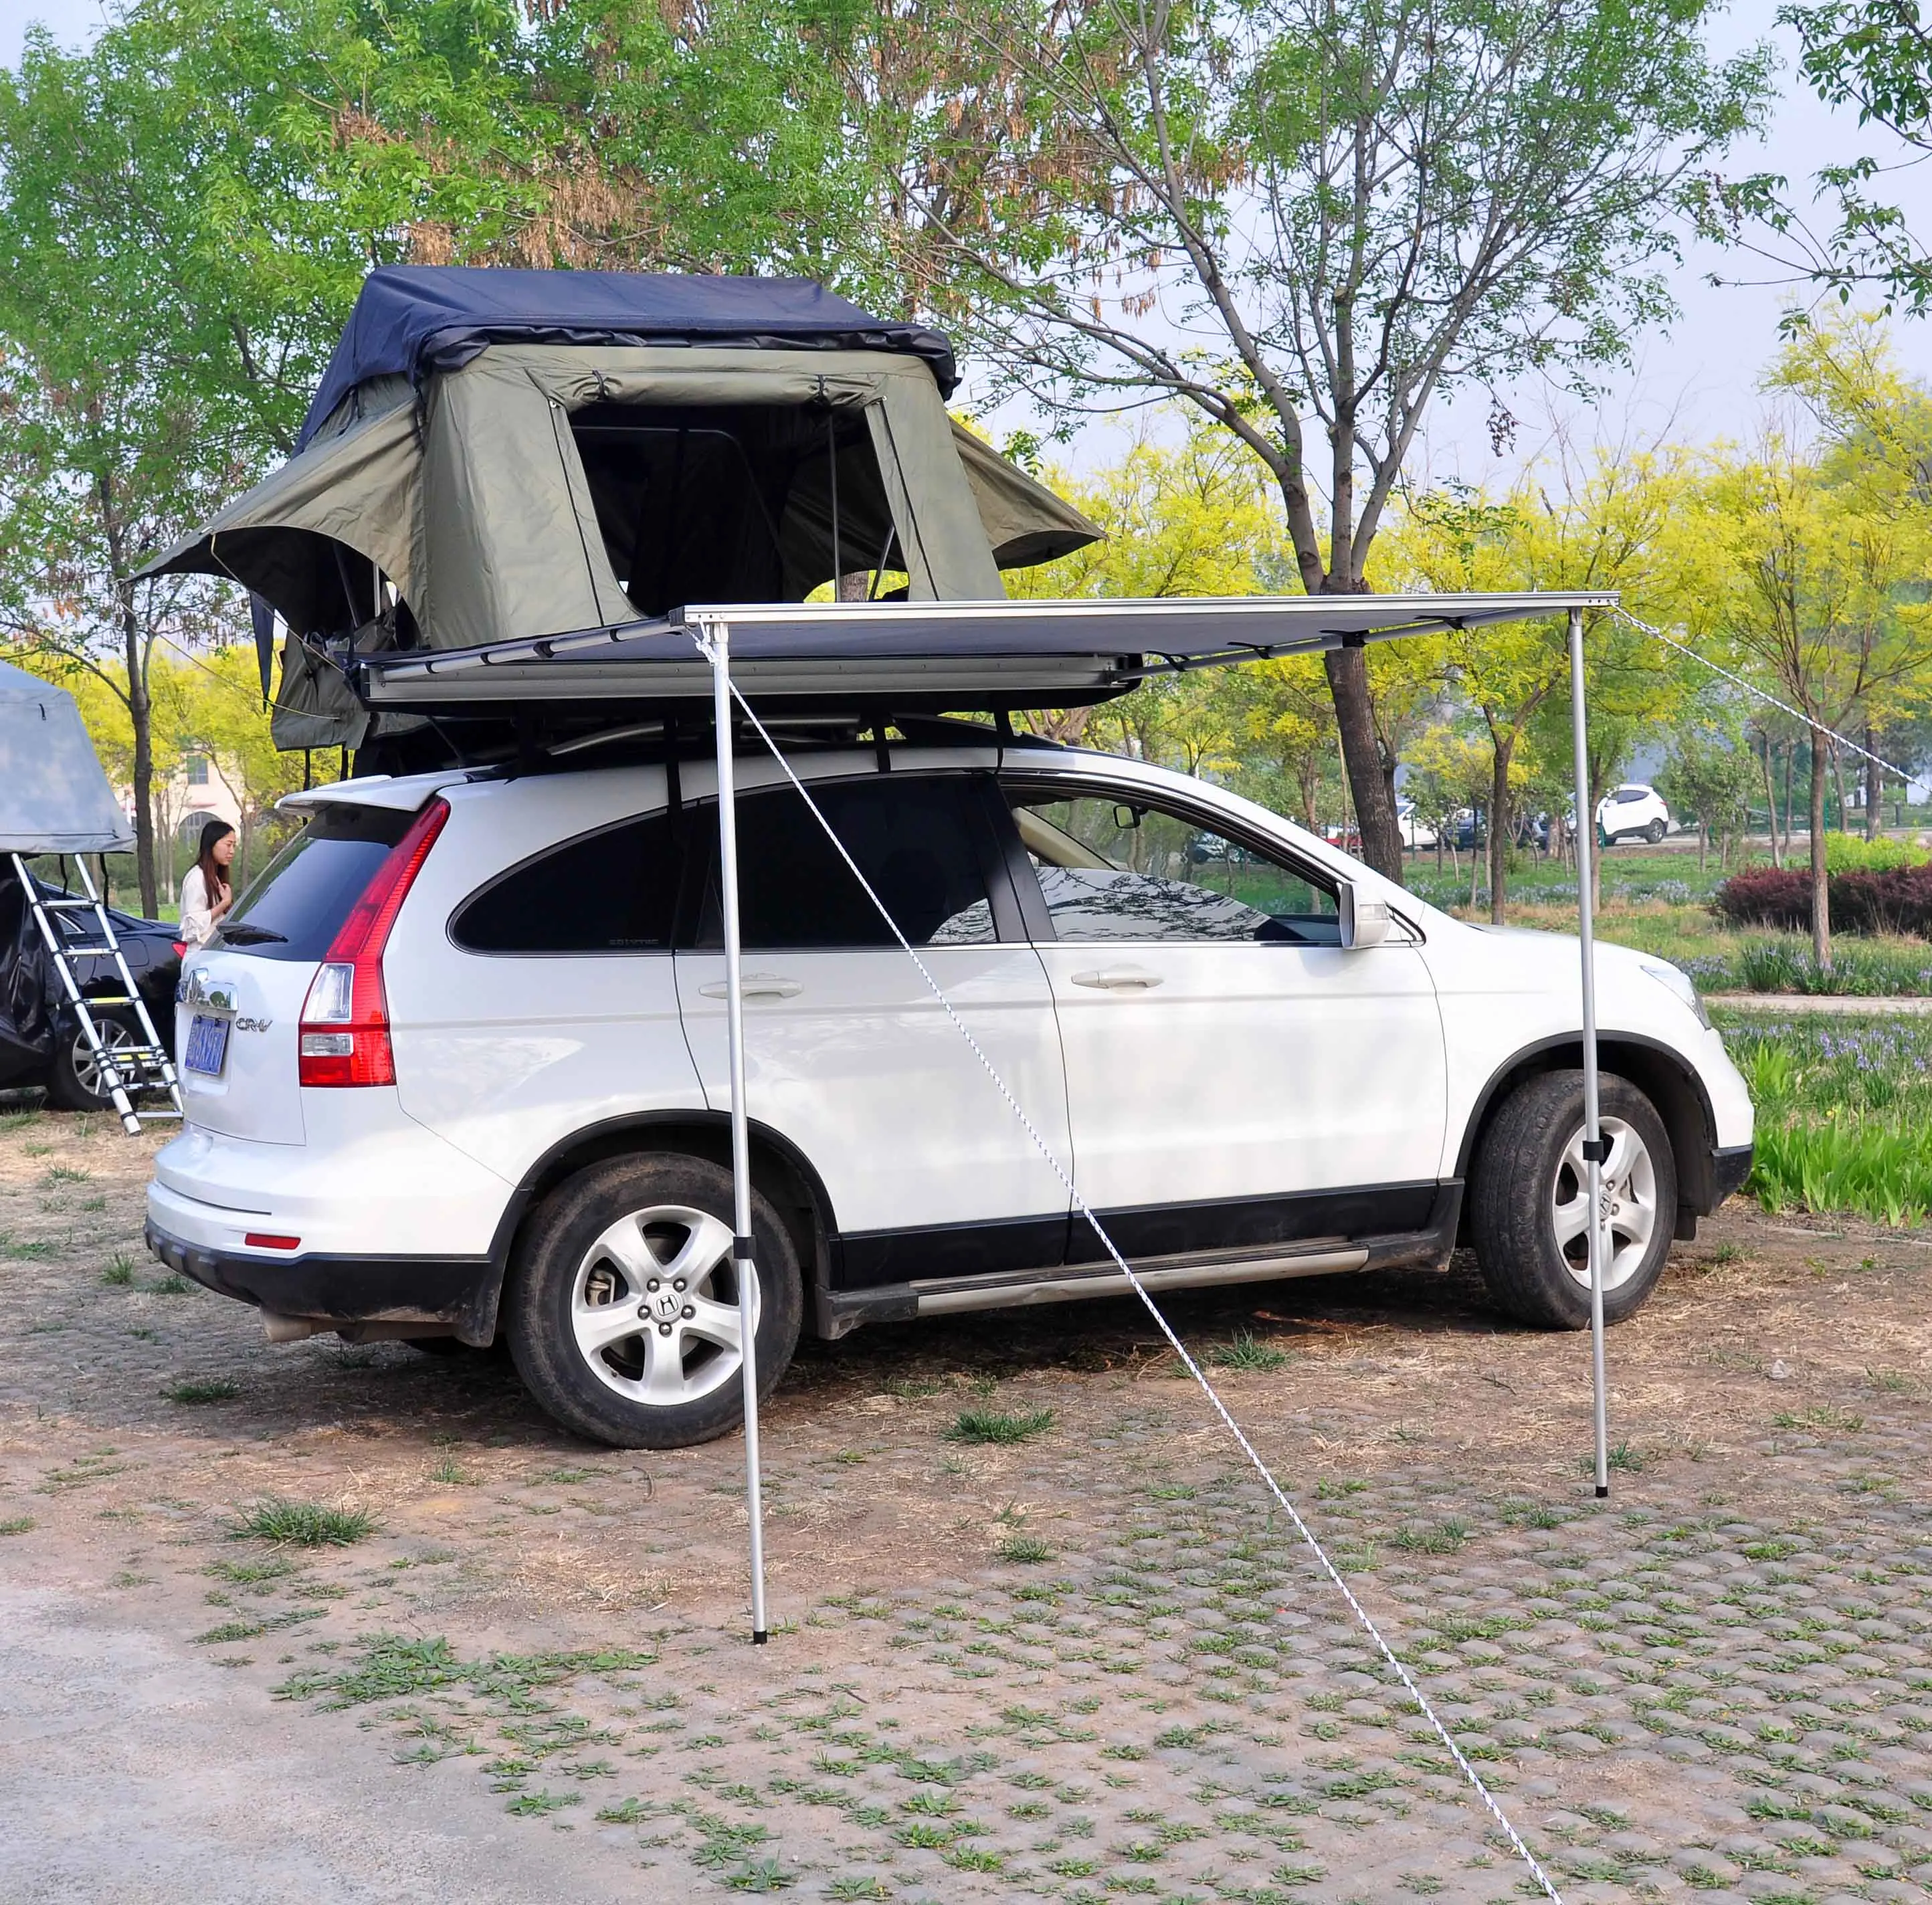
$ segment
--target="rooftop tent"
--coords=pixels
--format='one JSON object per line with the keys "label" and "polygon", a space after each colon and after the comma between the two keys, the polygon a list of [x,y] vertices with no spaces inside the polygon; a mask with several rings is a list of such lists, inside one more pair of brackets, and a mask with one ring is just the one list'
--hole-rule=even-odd
{"label": "rooftop tent", "polygon": [[0,854],[78,854],[130,851],[134,844],[133,832],[106,776],[71,694],[10,666],[0,663]]}
{"label": "rooftop tent", "polygon": [[289,462],[143,572],[203,572],[239,580],[280,613],[292,631],[274,731],[284,746],[362,743],[369,724],[339,672],[351,654],[462,649],[650,618],[692,600],[797,602],[839,572],[903,570],[912,599],[990,600],[1004,596],[998,569],[1044,561],[1097,539],[1085,518],[949,420],[942,400],[956,379],[950,346],[922,326],[879,320],[806,280],[392,266],[369,277]]}

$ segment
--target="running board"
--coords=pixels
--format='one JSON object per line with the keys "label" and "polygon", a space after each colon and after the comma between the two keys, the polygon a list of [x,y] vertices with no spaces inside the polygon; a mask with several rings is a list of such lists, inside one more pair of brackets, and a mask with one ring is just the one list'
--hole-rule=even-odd
{"label": "running board", "polygon": [[[1142,1260],[1132,1264],[1135,1275],[1144,1288],[1155,1291],[1234,1284],[1351,1271],[1364,1268],[1370,1260],[1367,1248],[1339,1238],[1322,1240],[1291,1250],[1273,1249],[1264,1255],[1226,1251]],[[918,1280],[912,1282],[919,1316],[1116,1296],[1130,1293],[1132,1287],[1120,1269],[1108,1263],[1081,1270],[1060,1270],[1052,1274],[996,1280],[974,1279]]]}
{"label": "running board", "polygon": [[[1054,1266],[1031,1271],[986,1276],[932,1279],[842,1292],[819,1288],[814,1293],[817,1326],[820,1337],[835,1340],[865,1322],[908,1321],[917,1317],[1112,1297],[1130,1294],[1131,1287],[1119,1269],[1105,1262],[1086,1268]],[[1354,1271],[1380,1261],[1376,1244],[1395,1240],[1372,1240],[1367,1244],[1336,1237],[1255,1250],[1221,1250],[1144,1259],[1134,1262],[1135,1274],[1150,1292],[1232,1285]],[[1412,1249],[1420,1240],[1401,1239]]]}

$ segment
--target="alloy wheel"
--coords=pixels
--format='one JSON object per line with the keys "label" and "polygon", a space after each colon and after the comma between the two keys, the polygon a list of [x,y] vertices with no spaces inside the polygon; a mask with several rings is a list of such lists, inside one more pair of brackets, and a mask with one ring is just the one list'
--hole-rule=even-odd
{"label": "alloy wheel", "polygon": [[[1619,1118],[1604,1118],[1600,1121],[1601,1134],[1610,1143],[1610,1155],[1602,1167],[1600,1210],[1607,1238],[1603,1286],[1606,1292],[1616,1289],[1636,1274],[1644,1262],[1658,1220],[1656,1172],[1650,1152],[1634,1127]],[[1573,1277],[1585,1288],[1589,1287],[1588,1166],[1582,1156],[1583,1130],[1580,1126],[1566,1147],[1555,1173],[1551,1207],[1557,1244]]]}
{"label": "alloy wheel", "polygon": [[695,1402],[737,1377],[743,1360],[737,1285],[730,1227],[707,1212],[684,1206],[662,1204],[628,1214],[609,1226],[586,1250],[572,1280],[570,1321],[574,1340],[586,1365],[606,1386],[628,1400],[662,1408]]}

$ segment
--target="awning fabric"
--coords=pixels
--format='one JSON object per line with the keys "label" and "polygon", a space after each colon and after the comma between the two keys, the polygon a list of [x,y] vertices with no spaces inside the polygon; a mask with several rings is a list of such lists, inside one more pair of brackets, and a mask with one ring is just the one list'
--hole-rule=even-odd
{"label": "awning fabric", "polygon": [[134,832],[110,786],[70,693],[15,668],[0,663],[0,852],[27,854],[119,852],[133,848]]}
{"label": "awning fabric", "polygon": [[1347,645],[1614,607],[1613,591],[1498,594],[1048,600],[688,607],[659,620],[433,656],[371,657],[360,666],[356,686],[370,710],[476,710],[538,700],[670,700],[709,697],[712,677],[694,638],[711,625],[728,627],[733,676],[747,697],[782,700],[1012,708],[1072,705],[1123,692],[1151,676],[1191,668],[1316,652]]}

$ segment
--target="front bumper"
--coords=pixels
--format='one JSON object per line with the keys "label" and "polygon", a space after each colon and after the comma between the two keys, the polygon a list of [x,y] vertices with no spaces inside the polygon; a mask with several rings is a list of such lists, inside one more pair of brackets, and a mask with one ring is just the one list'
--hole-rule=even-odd
{"label": "front bumper", "polygon": [[216,1292],[282,1316],[345,1325],[364,1322],[415,1323],[452,1328],[460,1339],[486,1346],[492,1334],[501,1273],[490,1258],[381,1258],[308,1253],[284,1257],[225,1251],[184,1240],[148,1219],[144,1235],[148,1248],[164,1265]]}
{"label": "front bumper", "polygon": [[1750,1174],[1754,1159],[1754,1144],[1748,1143],[1738,1146],[1714,1148],[1711,1153],[1712,1210],[1714,1210],[1742,1186]]}

